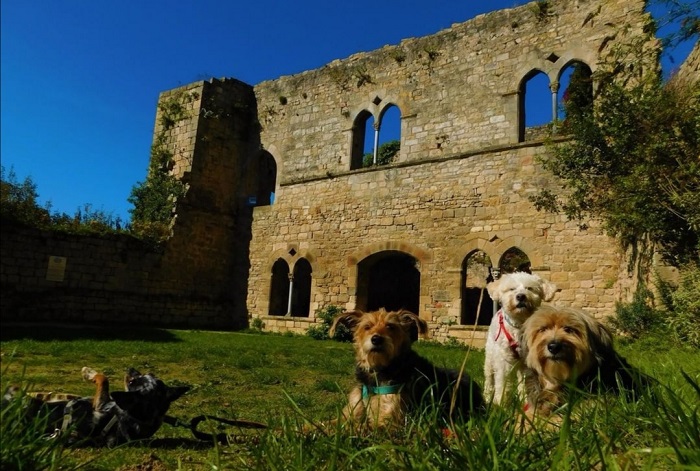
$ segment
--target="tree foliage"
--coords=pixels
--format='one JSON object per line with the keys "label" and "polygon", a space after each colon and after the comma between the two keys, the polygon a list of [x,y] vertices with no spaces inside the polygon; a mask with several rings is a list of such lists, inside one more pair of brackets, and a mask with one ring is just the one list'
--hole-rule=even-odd
{"label": "tree foliage", "polygon": [[151,153],[147,178],[133,186],[128,200],[134,207],[130,210],[132,228],[133,232],[140,237],[157,241],[163,241],[170,236],[170,227],[174,216],[176,201],[186,194],[186,188],[182,181],[175,177],[172,173],[174,165],[173,156],[168,144],[168,133],[180,121],[187,117],[185,104],[196,98],[196,94],[180,92],[159,103],[160,119],[160,129],[151,148]]}
{"label": "tree foliage", "polygon": [[[392,162],[395,156],[400,149],[400,140],[391,140],[393,141],[388,141],[380,145],[377,150],[377,160],[376,165],[386,165]],[[373,153],[366,153],[363,158],[363,167],[368,167],[373,166]]]}
{"label": "tree foliage", "polygon": [[13,168],[7,170],[1,166],[0,177],[0,214],[4,221],[42,229],[84,234],[121,232],[130,228],[127,224],[123,229],[121,218],[117,217],[100,209],[95,209],[89,204],[85,204],[77,209],[73,215],[52,210],[52,206],[49,201],[43,208],[38,202],[39,196],[35,182],[29,176],[20,182]]}
{"label": "tree foliage", "polygon": [[657,67],[637,68],[629,64],[648,64],[650,41],[640,46],[636,45],[617,50],[593,77],[599,84],[592,107],[580,98],[585,82],[572,75],[569,95],[577,98],[564,101],[566,118],[560,130],[572,138],[566,142],[550,144],[550,152],[542,160],[544,167],[560,179],[567,191],[564,195],[545,189],[532,199],[538,209],[565,213],[567,217],[584,225],[587,218],[601,219],[608,234],[618,238],[626,246],[636,246],[645,240],[654,243],[671,263],[678,265],[698,260],[700,225],[700,80],[683,80],[677,77],[664,82]]}

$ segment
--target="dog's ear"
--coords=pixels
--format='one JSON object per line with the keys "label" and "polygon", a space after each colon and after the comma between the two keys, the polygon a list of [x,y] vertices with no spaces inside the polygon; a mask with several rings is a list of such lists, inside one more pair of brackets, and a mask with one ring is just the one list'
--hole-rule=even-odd
{"label": "dog's ear", "polygon": [[346,327],[351,331],[354,332],[355,328],[364,314],[364,312],[359,310],[353,311],[347,311],[337,315],[334,319],[332,324],[329,330],[329,337],[333,338],[335,333],[336,328],[338,324],[344,325]]}
{"label": "dog's ear", "polygon": [[616,355],[613,346],[613,336],[609,329],[602,323],[593,317],[586,315],[584,318],[588,331],[589,343],[597,361],[599,365],[606,363],[615,358]]}
{"label": "dog's ear", "polygon": [[166,386],[166,400],[169,402],[173,402],[179,398],[188,391],[190,390],[190,386],[182,386],[172,387]]}
{"label": "dog's ear", "polygon": [[542,279],[541,285],[543,294],[542,300],[546,302],[551,301],[554,297],[557,291],[557,285],[549,281]]}
{"label": "dog's ear", "polygon": [[428,327],[426,322],[417,315],[407,310],[402,310],[398,313],[401,324],[409,329],[410,338],[412,342],[417,341],[419,336],[423,334],[427,333]]}
{"label": "dog's ear", "polygon": [[500,287],[501,279],[499,279],[494,281],[487,284],[486,288],[489,295],[493,301],[500,302]]}

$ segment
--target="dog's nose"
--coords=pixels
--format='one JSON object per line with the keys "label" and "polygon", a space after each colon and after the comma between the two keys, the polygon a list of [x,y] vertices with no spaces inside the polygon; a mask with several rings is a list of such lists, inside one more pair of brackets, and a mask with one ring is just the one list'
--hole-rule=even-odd
{"label": "dog's nose", "polygon": [[383,344],[384,343],[384,339],[382,336],[378,335],[374,335],[371,337],[371,341],[372,345],[377,346],[379,346]]}
{"label": "dog's nose", "polygon": [[553,341],[547,344],[547,348],[549,352],[555,355],[561,351],[562,350],[562,346],[561,342]]}
{"label": "dog's nose", "polygon": [[526,301],[527,298],[525,294],[521,293],[520,293],[516,295],[516,299],[519,303],[520,302]]}

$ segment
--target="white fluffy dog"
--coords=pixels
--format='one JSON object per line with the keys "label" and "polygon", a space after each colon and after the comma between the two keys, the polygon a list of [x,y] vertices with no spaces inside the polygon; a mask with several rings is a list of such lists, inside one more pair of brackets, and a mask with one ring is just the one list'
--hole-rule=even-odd
{"label": "white fluffy dog", "polygon": [[485,377],[484,396],[486,400],[499,404],[505,399],[510,391],[513,370],[517,371],[518,388],[524,394],[522,379],[523,364],[520,353],[519,341],[521,326],[525,320],[533,314],[543,301],[550,301],[556,292],[556,285],[535,275],[524,272],[516,272],[504,275],[499,279],[487,285],[488,292],[493,301],[500,303],[501,308],[492,319],[486,340],[484,373]]}

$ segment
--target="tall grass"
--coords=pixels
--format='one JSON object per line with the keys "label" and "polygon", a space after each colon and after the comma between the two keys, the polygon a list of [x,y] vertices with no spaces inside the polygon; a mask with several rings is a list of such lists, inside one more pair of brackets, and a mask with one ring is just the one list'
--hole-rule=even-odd
{"label": "tall grass", "polygon": [[[375,470],[414,469],[418,470],[483,469],[516,470],[565,470],[618,469],[623,470],[694,469],[700,466],[700,421],[699,352],[668,349],[646,356],[635,342],[622,346],[632,363],[659,379],[659,385],[635,403],[616,396],[573,393],[556,416],[558,423],[528,423],[518,403],[491,409],[446,433],[429,412],[411,418],[401,432],[358,434],[339,425],[312,427],[337,418],[353,379],[354,360],[351,344],[277,335],[154,330],[75,331],[70,329],[2,328],[2,388],[15,381],[31,384],[32,388],[90,395],[93,387],[78,378],[82,365],[101,369],[118,378],[129,365],[156,373],[169,384],[188,383],[193,390],[173,404],[171,414],[184,420],[200,414],[261,421],[270,425],[268,431],[230,430],[231,444],[197,441],[186,428],[163,426],[153,439],[112,450],[85,447],[65,449],[60,442],[43,439],[28,440],[34,433],[23,434],[5,426],[18,421],[3,410],[2,469],[19,469],[11,464],[26,461],[25,469],[144,469]],[[420,342],[415,349],[441,366],[460,367],[468,350]],[[469,351],[465,370],[482,384],[483,351]],[[28,447],[19,440],[23,438],[31,442]]]}

